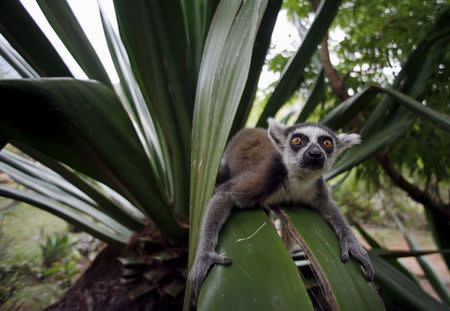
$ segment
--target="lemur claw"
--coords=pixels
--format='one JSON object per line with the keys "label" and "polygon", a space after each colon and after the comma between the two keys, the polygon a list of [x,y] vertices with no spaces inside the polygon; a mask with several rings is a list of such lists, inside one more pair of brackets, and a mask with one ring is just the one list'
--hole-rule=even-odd
{"label": "lemur claw", "polygon": [[344,263],[348,261],[349,257],[350,243],[348,240],[349,239],[342,239],[341,242],[341,259]]}
{"label": "lemur claw", "polygon": [[369,282],[373,282],[375,272],[374,270],[367,252],[360,244],[356,239],[344,239],[341,243],[341,251],[342,249],[341,258],[343,262],[348,261],[350,254],[361,264],[366,278]]}
{"label": "lemur claw", "polygon": [[225,265],[227,266],[231,265],[232,261],[231,259],[222,254],[218,254],[215,252],[207,252],[197,257],[190,272],[188,278],[191,283],[193,287],[194,297],[198,296],[201,286],[203,283],[210,268],[215,264]]}

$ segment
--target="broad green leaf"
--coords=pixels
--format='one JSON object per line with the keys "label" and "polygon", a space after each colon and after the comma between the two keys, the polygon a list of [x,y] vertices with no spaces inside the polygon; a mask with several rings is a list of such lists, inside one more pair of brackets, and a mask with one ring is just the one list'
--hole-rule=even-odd
{"label": "broad green leaf", "polygon": [[220,0],[201,0],[197,1],[185,0],[181,0],[182,6],[183,14],[188,40],[188,47],[187,54],[190,58],[191,70],[193,74],[193,81],[197,81],[198,73],[199,72],[202,55],[203,50],[210,24]]}
{"label": "broad green leaf", "polygon": [[344,126],[347,123],[360,111],[362,106],[370,101],[375,94],[382,92],[396,100],[398,104],[404,107],[420,117],[429,121],[434,125],[450,131],[450,117],[434,110],[417,101],[409,96],[390,88],[385,88],[374,85],[364,89],[364,90],[342,103],[326,115],[321,121],[322,124],[335,128],[339,128]]}
{"label": "broad green leaf", "polygon": [[[96,202],[92,201],[88,198],[76,196],[71,192],[66,191],[63,187],[59,187],[52,183],[45,180],[47,176],[40,178],[28,173],[27,170],[19,169],[7,164],[0,158],[0,169],[19,184],[23,185],[28,188],[44,195],[47,195],[53,199],[73,207],[78,205],[81,212],[86,205],[86,210],[92,209]],[[63,184],[64,180],[59,182]],[[94,215],[96,212],[94,208]],[[52,179],[56,181],[56,178]]]}
{"label": "broad green leaf", "polygon": [[21,77],[26,78],[38,78],[39,76],[37,72],[16,52],[4,39],[0,37],[0,54],[17,72]]}
{"label": "broad green leaf", "polygon": [[319,44],[326,34],[331,23],[337,13],[340,2],[339,0],[326,0],[321,2],[318,12],[309,30],[296,54],[292,57],[282,73],[281,77],[264,110],[258,121],[257,126],[264,126],[267,119],[275,115],[278,110],[292,95],[299,86],[303,78],[303,73],[304,69],[310,62],[312,57],[316,51]]}
{"label": "broad green leaf", "polygon": [[[416,259],[424,272],[427,278],[431,285],[439,296],[443,302],[450,306],[450,296],[448,291],[446,287],[440,278],[437,273],[426,258],[419,256]],[[398,228],[402,234],[411,250],[417,252],[419,248],[417,244],[414,240],[412,236],[407,232],[399,218],[394,215],[394,219]],[[421,255],[426,255],[425,253]]]}
{"label": "broad green leaf", "polygon": [[420,249],[412,250],[394,250],[378,249],[374,249],[370,251],[372,254],[380,256],[384,258],[395,258],[414,257],[418,257],[432,254],[443,253],[448,253],[450,250],[418,250]]}
{"label": "broad green leaf", "polygon": [[269,49],[273,30],[275,25],[282,2],[281,0],[270,0],[268,2],[266,10],[262,19],[261,24],[256,37],[249,71],[249,75],[235,116],[229,137],[230,138],[238,131],[245,126],[252,106],[254,101],[255,95],[258,88],[258,84],[261,72],[265,61],[266,55]]}
{"label": "broad green leaf", "polygon": [[359,264],[353,258],[346,263],[341,262],[341,251],[339,241],[336,234],[320,215],[314,210],[306,208],[291,208],[286,210],[292,223],[309,251],[312,257],[316,260],[323,272],[328,284],[340,310],[384,310],[384,306],[377,292],[374,284],[367,281]]}
{"label": "broad green leaf", "polygon": [[53,159],[34,149],[21,145],[21,150],[25,152],[33,158],[57,173],[85,194],[95,201],[101,210],[107,213],[126,226],[132,228],[136,231],[140,230],[146,216],[126,199],[115,191],[108,187],[86,176],[84,176],[58,161]]}
{"label": "broad green leaf", "polygon": [[0,136],[10,141],[19,148],[21,144],[31,147],[72,167],[80,172],[99,180],[115,189],[152,218],[162,231],[172,240],[179,240],[183,233],[159,191],[142,147],[128,117],[113,92],[108,88],[96,82],[65,79],[40,79],[38,80],[8,80],[0,81],[0,93],[3,98],[8,98],[12,104],[5,103],[1,108],[0,121]]}
{"label": "broad green leaf", "polygon": [[311,91],[300,113],[296,122],[297,123],[305,122],[309,116],[314,110],[321,101],[324,96],[325,89],[324,72],[322,68],[317,76]]}
{"label": "broad green leaf", "polygon": [[121,82],[120,85],[127,99],[122,101],[123,106],[132,117],[133,124],[137,132],[146,152],[155,175],[161,182],[161,189],[167,192],[167,197],[173,197],[173,182],[171,179],[172,175],[167,147],[164,136],[158,124],[156,124],[150,115],[146,103],[132,72],[130,63],[124,47],[119,37],[116,33],[106,15],[100,1],[99,3],[100,15],[107,43],[117,72]]}
{"label": "broad green leaf", "polygon": [[114,4],[119,26],[121,38],[126,49],[133,72],[153,120],[157,120],[165,136],[170,156],[173,171],[174,193],[173,203],[177,211],[187,213],[188,199],[188,181],[191,129],[192,104],[194,99],[194,85],[188,71],[187,59],[183,53],[187,48],[185,25],[182,22],[182,11],[180,2],[169,2],[137,0],[130,6],[128,1],[115,0]]}
{"label": "broad green leaf", "polygon": [[197,239],[197,235],[204,209],[211,195],[220,161],[237,107],[244,89],[246,79],[248,75],[254,42],[262,16],[267,2],[251,0],[243,3],[239,0],[221,1],[214,17],[207,40],[200,70],[192,134],[191,197],[191,210],[190,221],[191,233],[190,254],[193,255]]}
{"label": "broad green leaf", "polygon": [[44,196],[50,199],[61,203],[70,207],[74,210],[92,217],[94,221],[99,222],[120,234],[123,236],[131,236],[132,231],[123,226],[115,220],[102,212],[94,206],[86,203],[71,195],[57,187],[38,179],[25,174],[3,163],[0,163],[0,170],[4,172],[19,184]]}
{"label": "broad green leaf", "polygon": [[71,223],[90,234],[112,245],[119,247],[123,247],[131,236],[125,237],[113,231],[101,226],[97,223],[85,217],[82,217],[82,214],[74,212],[71,208],[68,207],[51,200],[47,197],[35,193],[18,190],[8,187],[0,186],[0,196],[6,197],[12,199],[30,204],[49,212]]}
{"label": "broad green leaf", "polygon": [[334,129],[342,128],[352,120],[364,107],[364,105],[368,105],[373,98],[376,93],[374,89],[367,86],[365,89],[358,93],[341,103],[335,108],[328,113],[325,117],[323,117],[320,123]]}
{"label": "broad green leaf", "polygon": [[377,87],[375,88],[386,93],[393,97],[404,107],[416,114],[420,117],[430,122],[434,125],[442,128],[449,132],[450,132],[450,117],[444,114],[438,112],[424,105],[410,97],[397,91],[393,89]]}
{"label": "broad green leaf", "polygon": [[123,224],[138,231],[141,227],[146,216],[141,212],[126,199],[115,191],[105,185],[81,175],[80,173],[32,148],[21,145],[21,150],[28,154],[30,156],[58,174],[96,202],[101,210],[118,220]]}
{"label": "broad green leaf", "polygon": [[112,88],[111,81],[95,51],[84,32],[82,28],[67,2],[64,0],[57,1],[47,0],[36,0],[53,29],[58,35],[74,58],[89,78],[104,83]]}
{"label": "broad green leaf", "polygon": [[393,308],[400,310],[421,310],[426,311],[433,310],[448,310],[448,308],[433,298],[428,294],[418,285],[411,280],[402,273],[396,269],[385,260],[380,257],[375,255],[376,256],[370,256],[375,269],[375,281],[380,285],[381,294],[385,300],[393,304]]}
{"label": "broad green leaf", "polygon": [[[18,177],[22,180],[25,178],[24,182],[21,182],[12,175],[9,176],[20,183],[37,192],[44,194],[48,193],[49,197],[83,211],[84,205],[77,203],[77,200],[82,200],[87,206],[88,211],[94,208],[108,215],[123,225],[131,230],[137,231],[142,228],[143,219],[136,219],[133,214],[124,212],[123,207],[115,203],[67,168],[53,160],[51,164],[52,159],[45,159],[45,162],[50,162],[52,167],[58,169],[68,180],[45,167],[39,166],[35,163],[5,150],[0,152],[0,164],[4,163],[23,173]],[[43,155],[33,151],[32,157],[42,159]],[[57,189],[61,190],[56,192],[56,196],[63,196],[61,200],[52,195]],[[90,214],[93,215],[98,214],[94,209]],[[36,188],[37,186],[41,191]]]}
{"label": "broad green leaf", "polygon": [[[232,124],[239,103],[244,90],[249,71],[253,48],[259,25],[264,13],[267,1],[261,1],[251,0],[243,2],[239,0],[222,0],[217,9],[211,25],[204,51],[197,88],[192,134],[190,216],[189,267],[192,262],[195,252],[200,224],[204,209],[212,193],[220,161]],[[185,298],[185,308],[189,303],[190,285],[188,285]]]}
{"label": "broad green leaf", "polygon": [[71,73],[54,48],[26,10],[19,1],[0,1],[0,32],[17,52],[27,61],[40,76],[49,77],[72,77]]}
{"label": "broad green leaf", "polygon": [[59,188],[65,192],[69,193],[74,196],[88,204],[95,204],[95,202],[84,193],[77,188],[73,185],[65,180],[60,176],[46,167],[45,167],[12,152],[3,149],[0,153],[0,163],[4,163],[18,170],[23,173],[32,177],[37,178]]}
{"label": "broad green leaf", "polygon": [[235,211],[224,225],[219,243],[218,252],[224,253],[232,259],[233,263],[230,267],[215,266],[210,271],[200,293],[197,310],[313,310],[312,304],[307,294],[305,286],[291,258],[268,217],[260,210]]}

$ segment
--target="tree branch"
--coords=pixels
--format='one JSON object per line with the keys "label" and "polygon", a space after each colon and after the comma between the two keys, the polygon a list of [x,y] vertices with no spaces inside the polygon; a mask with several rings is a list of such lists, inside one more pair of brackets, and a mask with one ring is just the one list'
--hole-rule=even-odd
{"label": "tree branch", "polygon": [[[408,182],[400,173],[396,171],[388,155],[384,153],[376,156],[376,160],[380,165],[387,176],[391,179],[394,184],[405,192],[415,201],[422,204],[426,208],[435,210],[449,219],[450,219],[450,204],[447,206],[438,202],[434,201],[427,191],[423,191],[416,186]],[[342,101],[350,98],[346,88],[344,79],[340,75],[331,63],[328,46],[328,36],[325,36],[321,44],[320,55],[325,75],[328,79],[329,84],[334,94]],[[362,122],[361,117],[357,116],[352,120],[352,124],[355,129],[359,131],[362,126]],[[313,12],[316,12],[318,5],[317,0],[310,0]]]}
{"label": "tree branch", "polygon": [[383,170],[393,183],[407,193],[413,200],[422,204],[427,208],[435,209],[437,211],[442,215],[444,215],[450,220],[450,209],[444,205],[434,201],[431,197],[427,192],[422,190],[408,181],[397,171],[395,169],[392,162],[386,153],[376,155],[377,161],[383,169]]}
{"label": "tree branch", "polygon": [[320,54],[323,67],[325,75],[328,79],[329,84],[334,93],[339,99],[339,100],[344,101],[350,97],[345,86],[345,83],[343,79],[334,67],[331,62],[329,54],[328,43],[328,35],[326,35],[323,40],[321,44]]}
{"label": "tree branch", "polygon": [[[347,91],[344,80],[337,71],[332,64],[329,53],[328,42],[328,35],[326,35],[321,43],[320,54],[321,60],[325,75],[328,79],[329,84],[333,92],[341,101],[345,101],[346,99],[351,98]],[[310,0],[311,5],[313,12],[316,12],[318,7],[318,0]]]}

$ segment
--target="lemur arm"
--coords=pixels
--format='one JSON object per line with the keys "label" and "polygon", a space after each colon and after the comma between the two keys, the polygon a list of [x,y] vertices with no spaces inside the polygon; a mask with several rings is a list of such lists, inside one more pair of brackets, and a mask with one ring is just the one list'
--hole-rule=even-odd
{"label": "lemur arm", "polygon": [[194,296],[198,295],[201,286],[207,274],[210,267],[214,264],[220,264],[227,265],[231,264],[231,260],[226,256],[217,254],[215,250],[218,240],[220,229],[229,216],[234,204],[234,202],[228,193],[218,190],[211,199],[207,208],[206,214],[203,220],[200,232],[200,236],[195,260],[188,277],[193,287]]}
{"label": "lemur arm", "polygon": [[341,251],[341,258],[344,263],[349,260],[349,254],[362,264],[367,280],[372,281],[374,277],[374,271],[369,257],[365,249],[361,245],[353,233],[348,223],[340,212],[338,207],[331,197],[327,186],[326,186],[322,180],[323,184],[322,191],[324,192],[318,196],[319,198],[317,204],[314,204],[323,217],[331,226],[336,233],[340,241]]}

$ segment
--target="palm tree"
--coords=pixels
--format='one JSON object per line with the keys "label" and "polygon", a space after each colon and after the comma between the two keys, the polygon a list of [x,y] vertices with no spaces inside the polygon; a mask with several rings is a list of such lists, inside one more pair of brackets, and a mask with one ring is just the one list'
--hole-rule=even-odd
{"label": "palm tree", "polygon": [[[92,300],[105,308],[116,304],[130,309],[145,306],[157,309],[191,307],[191,288],[185,281],[187,269],[192,263],[204,210],[212,193],[221,156],[229,137],[245,124],[254,101],[257,85],[282,0],[138,1],[113,0],[120,34],[115,31],[100,2],[99,8],[104,32],[120,83],[115,88],[66,1],[36,0],[48,21],[79,65],[92,81],[76,80],[51,44],[19,1],[1,1],[0,6],[0,31],[8,43],[1,41],[1,54],[24,79],[1,81],[0,146],[11,145],[21,152],[3,150],[0,154],[0,168],[28,190],[19,190],[0,185],[0,195],[29,203],[57,215],[107,243],[109,247],[94,264],[108,285],[109,294],[98,295],[88,278],[76,284],[73,295],[86,303],[87,299],[76,295],[92,289]],[[383,305],[374,286],[366,282],[356,262],[340,263],[338,239],[325,222],[312,211],[300,208],[287,211],[303,242],[304,260],[297,260],[301,273],[280,239],[271,221],[261,209],[234,213],[222,231],[218,250],[229,254],[235,264],[228,268],[214,267],[203,286],[197,305],[200,310],[249,309],[310,310],[321,307],[346,310],[383,309]],[[448,23],[443,23],[450,14],[448,6],[434,22],[439,31],[433,29],[410,57],[396,81],[388,90],[373,85],[334,108],[321,122],[337,129],[345,128],[362,108],[362,104],[381,92],[381,99],[362,129],[364,143],[342,157],[327,177],[331,179],[361,163],[402,136],[414,118],[419,117],[430,120],[446,130],[450,130],[449,118],[423,106],[414,99],[420,95],[420,84],[430,76],[429,68],[437,63],[450,38]],[[301,45],[284,70],[257,124],[263,125],[267,117],[275,114],[300,86],[305,68],[310,62],[338,10],[340,0],[323,0]],[[445,308],[438,301],[426,294],[396,261],[397,253],[379,250],[370,253],[376,270],[376,284],[381,288],[386,306],[406,306],[416,309]],[[316,94],[324,79],[319,70],[317,81],[301,115],[304,121],[318,102]],[[123,268],[120,273],[110,259],[118,256]],[[115,268],[106,273],[101,267],[107,260]],[[122,283],[117,284],[121,272]],[[414,252],[402,255],[418,255]]]}

